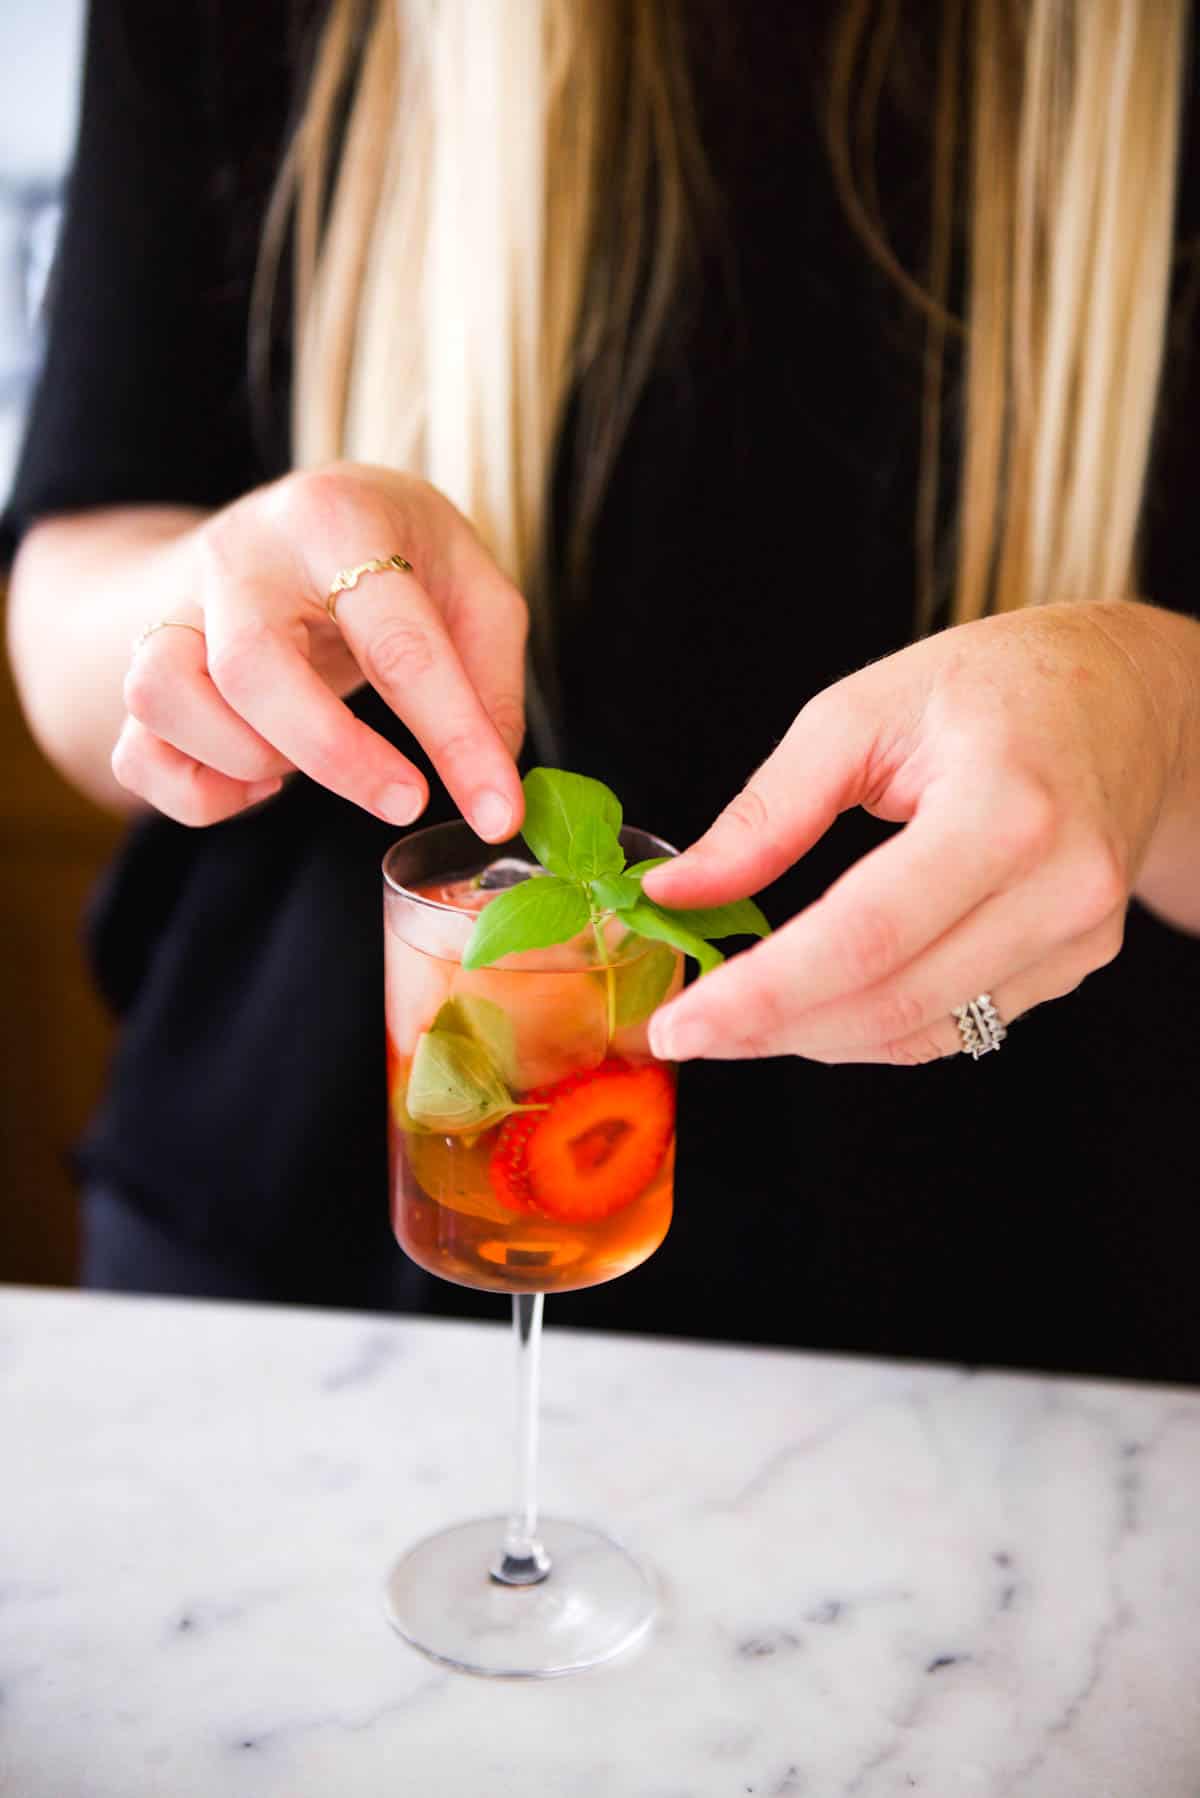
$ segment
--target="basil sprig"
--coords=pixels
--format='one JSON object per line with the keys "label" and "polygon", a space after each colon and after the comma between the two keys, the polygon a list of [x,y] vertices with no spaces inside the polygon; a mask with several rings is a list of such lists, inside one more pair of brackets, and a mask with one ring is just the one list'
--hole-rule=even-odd
{"label": "basil sprig", "polygon": [[[654,858],[628,866],[618,838],[623,816],[620,800],[600,781],[561,770],[536,768],[523,780],[526,813],[521,835],[546,873],[505,890],[483,907],[465,949],[461,965],[468,970],[487,966],[506,955],[567,942],[590,925],[595,935],[599,963],[608,964],[602,924],[614,914],[629,933],[659,942],[694,958],[703,974],[725,959],[712,940],[733,936],[766,936],[771,928],[758,906],[748,898],[722,906],[692,909],[663,907],[643,894],[642,877],[667,858]],[[610,1001],[610,1027],[616,1021]]]}

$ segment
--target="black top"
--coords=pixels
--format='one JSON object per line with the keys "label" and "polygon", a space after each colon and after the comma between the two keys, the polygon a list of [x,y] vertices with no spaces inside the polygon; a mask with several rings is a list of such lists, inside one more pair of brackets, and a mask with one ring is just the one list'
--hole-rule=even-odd
{"label": "black top", "polygon": [[[727,251],[694,283],[621,451],[595,537],[587,587],[566,608],[558,657],[567,764],[611,782],[633,820],[683,844],[704,828],[818,689],[910,639],[920,363],[914,320],[845,224],[817,123],[825,8],[723,7],[725,37],[697,34],[697,81],[711,162],[726,199]],[[643,1269],[606,1287],[554,1301],[556,1322],[1191,1380],[1200,1379],[1195,1134],[1200,947],[1133,906],[1124,953],[1073,996],[1041,1008],[979,1066],[962,1057],[917,1070],[775,1062],[687,1065],[681,1077],[677,1215],[666,1245]],[[94,912],[96,973],[124,1022],[108,1092],[80,1150],[85,1171],[117,1183],[181,1240],[256,1272],[266,1296],[379,1305],[403,1285],[407,1304],[496,1315],[499,1303],[400,1269],[386,1218],[379,857],[394,831],[299,777],[258,814],[197,833],[158,819],[136,826]],[[244,370],[249,269],[311,20],[286,0],[198,0],[165,11],[151,0],[93,0],[79,149],[54,284],[49,344],[12,507],[16,527],[53,510],[126,501],[220,503],[287,466],[280,420],[255,427]],[[1200,393],[1184,352],[1185,325],[1176,331],[1150,511],[1147,593],[1160,604],[1190,606],[1199,512],[1188,490],[1200,453]],[[858,815],[845,819],[765,899],[777,922],[811,899],[887,828]],[[889,199],[920,193],[929,154],[920,123],[894,113],[885,120]],[[408,740],[369,692],[355,702],[376,727]],[[555,519],[570,507],[570,446],[561,453]],[[1183,204],[1198,197],[1189,149]],[[431,818],[449,814],[436,782]]]}

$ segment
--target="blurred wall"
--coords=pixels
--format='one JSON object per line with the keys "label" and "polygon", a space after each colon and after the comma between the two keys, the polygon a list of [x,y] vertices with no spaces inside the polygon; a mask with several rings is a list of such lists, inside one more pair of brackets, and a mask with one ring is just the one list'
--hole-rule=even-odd
{"label": "blurred wall", "polygon": [[[75,1277],[77,1228],[69,1152],[100,1084],[111,1031],[86,978],[79,946],[79,921],[88,891],[115,842],[116,824],[92,809],[52,773],[27,734],[4,663],[0,692],[0,994],[6,1046],[0,1092],[0,1279],[67,1284]],[[51,255],[74,131],[83,0],[3,0],[0,4],[0,499],[7,496],[39,353],[39,304]]]}

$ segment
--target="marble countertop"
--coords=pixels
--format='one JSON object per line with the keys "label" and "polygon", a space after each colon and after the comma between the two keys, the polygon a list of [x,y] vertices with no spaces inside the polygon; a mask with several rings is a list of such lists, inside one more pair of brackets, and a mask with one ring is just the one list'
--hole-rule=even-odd
{"label": "marble countertop", "polygon": [[8,1798],[607,1798],[1000,1798],[1196,1798],[1200,1791],[1200,1393],[560,1332],[547,1311],[541,1480],[547,1512],[601,1521],[655,1567],[663,1609],[651,1638],[609,1666],[550,1682],[487,1682],[441,1669],[404,1645],[383,1620],[381,1578],[401,1548],[444,1522],[505,1508],[511,1421],[506,1328],[0,1288],[0,1791]]}

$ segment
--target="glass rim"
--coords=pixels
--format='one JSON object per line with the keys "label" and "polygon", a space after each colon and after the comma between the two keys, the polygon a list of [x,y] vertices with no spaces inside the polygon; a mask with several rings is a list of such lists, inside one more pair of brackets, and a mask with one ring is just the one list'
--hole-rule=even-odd
{"label": "glass rim", "polygon": [[[388,864],[397,853],[408,847],[419,847],[422,841],[442,836],[448,841],[471,839],[485,855],[502,856],[517,847],[524,856],[531,854],[519,834],[499,844],[491,844],[478,837],[464,819],[458,819],[408,832],[390,845],[381,862],[385,897],[401,901],[427,915],[435,914],[460,920],[464,940],[474,926],[478,914],[420,893],[402,883],[391,871]],[[501,971],[515,975],[552,973],[593,975],[606,965],[614,971],[632,965],[656,947],[674,948],[655,939],[635,935],[632,946],[628,936],[609,963],[575,969],[532,967],[501,967]],[[628,831],[670,856],[678,854],[677,850],[663,839],[634,825],[622,825],[621,835]],[[544,952],[531,950],[523,953],[536,956]],[[611,912],[608,917],[619,918],[619,913]]]}
{"label": "glass rim", "polygon": [[[459,819],[423,827],[407,833],[389,845],[381,860],[380,868],[386,888],[393,894],[433,912],[446,913],[466,918],[473,916],[460,908],[428,897],[403,884],[389,870],[388,864],[397,851],[442,833],[475,835],[465,820]],[[479,837],[475,839],[483,851],[499,856],[509,852],[511,845],[520,844],[525,855],[531,853],[518,833],[501,843],[492,844]],[[628,824],[622,824],[620,835],[629,830],[657,844],[671,858],[680,852],[656,834]]]}

